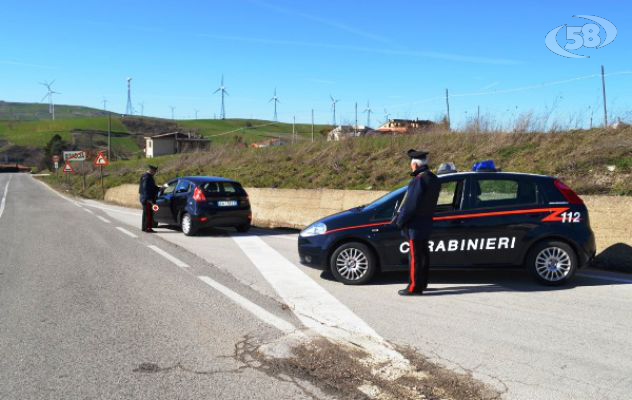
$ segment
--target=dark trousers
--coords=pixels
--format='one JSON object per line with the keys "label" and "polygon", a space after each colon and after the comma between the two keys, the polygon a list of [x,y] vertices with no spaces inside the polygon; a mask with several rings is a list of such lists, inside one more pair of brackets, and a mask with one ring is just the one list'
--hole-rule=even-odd
{"label": "dark trousers", "polygon": [[145,231],[149,230],[153,228],[153,211],[152,207],[153,205],[150,201],[146,201],[142,203],[143,212],[142,215],[142,230]]}
{"label": "dark trousers", "polygon": [[428,283],[429,267],[429,257],[430,257],[427,239],[422,239],[418,240],[409,240],[410,251],[409,252],[409,266],[410,270],[409,283],[407,290],[410,292],[421,292],[426,289]]}

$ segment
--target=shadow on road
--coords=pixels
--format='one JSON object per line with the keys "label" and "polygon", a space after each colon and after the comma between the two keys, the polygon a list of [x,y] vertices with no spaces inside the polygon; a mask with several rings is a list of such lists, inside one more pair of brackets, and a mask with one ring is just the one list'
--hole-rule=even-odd
{"label": "shadow on road", "polygon": [[[618,282],[581,275],[576,275],[568,285],[560,286],[546,286],[536,283],[527,271],[520,269],[503,269],[499,268],[483,270],[447,269],[431,270],[430,275],[429,286],[423,295],[435,296],[514,291],[521,292],[549,292],[563,290],[571,290],[577,287],[627,285],[632,283]],[[367,286],[391,285],[404,287],[408,282],[408,272],[387,272],[376,276]],[[321,272],[321,278],[328,280],[335,281],[333,275],[328,271]],[[439,284],[439,287],[432,287]]]}

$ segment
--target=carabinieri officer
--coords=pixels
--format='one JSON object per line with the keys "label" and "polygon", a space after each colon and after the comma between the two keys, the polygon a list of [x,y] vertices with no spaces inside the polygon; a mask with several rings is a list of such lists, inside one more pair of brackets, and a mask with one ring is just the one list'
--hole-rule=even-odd
{"label": "carabinieri officer", "polygon": [[149,233],[153,233],[153,204],[155,203],[159,188],[155,183],[154,178],[158,168],[150,164],[147,171],[142,176],[140,180],[139,191],[139,199],[143,208],[142,219],[142,231]]}
{"label": "carabinieri officer", "polygon": [[432,230],[433,216],[440,192],[440,184],[436,175],[428,168],[427,161],[428,151],[410,149],[407,154],[411,159],[410,165],[413,172],[404,198],[396,216],[392,220],[402,232],[403,236],[409,241],[409,256],[410,280],[406,289],[399,290],[399,294],[405,296],[422,294],[428,285],[429,255],[428,241]]}

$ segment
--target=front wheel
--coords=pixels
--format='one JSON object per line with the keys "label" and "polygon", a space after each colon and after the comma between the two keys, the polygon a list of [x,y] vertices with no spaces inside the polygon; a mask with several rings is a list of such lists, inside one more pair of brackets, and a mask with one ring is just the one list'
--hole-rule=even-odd
{"label": "front wheel", "polygon": [[197,231],[197,229],[194,224],[192,217],[187,213],[186,213],[182,215],[181,220],[181,224],[182,232],[187,236],[194,236]]}
{"label": "front wheel", "polygon": [[559,241],[544,241],[533,248],[529,253],[526,263],[526,267],[538,282],[550,286],[557,286],[566,284],[572,279],[577,269],[577,256],[573,248],[566,243]]}
{"label": "front wheel", "polygon": [[374,255],[370,248],[364,244],[357,242],[350,242],[342,245],[335,250],[330,259],[330,266],[332,273],[336,279],[346,285],[361,285],[370,281],[377,270],[377,263]]}

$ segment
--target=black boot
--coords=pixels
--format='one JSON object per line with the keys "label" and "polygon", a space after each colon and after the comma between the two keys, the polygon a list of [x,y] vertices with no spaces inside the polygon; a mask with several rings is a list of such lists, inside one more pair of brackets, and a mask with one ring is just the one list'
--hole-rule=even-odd
{"label": "black boot", "polygon": [[416,291],[410,292],[407,287],[406,289],[402,289],[398,291],[398,294],[401,296],[418,296],[423,294],[423,292],[421,291]]}

